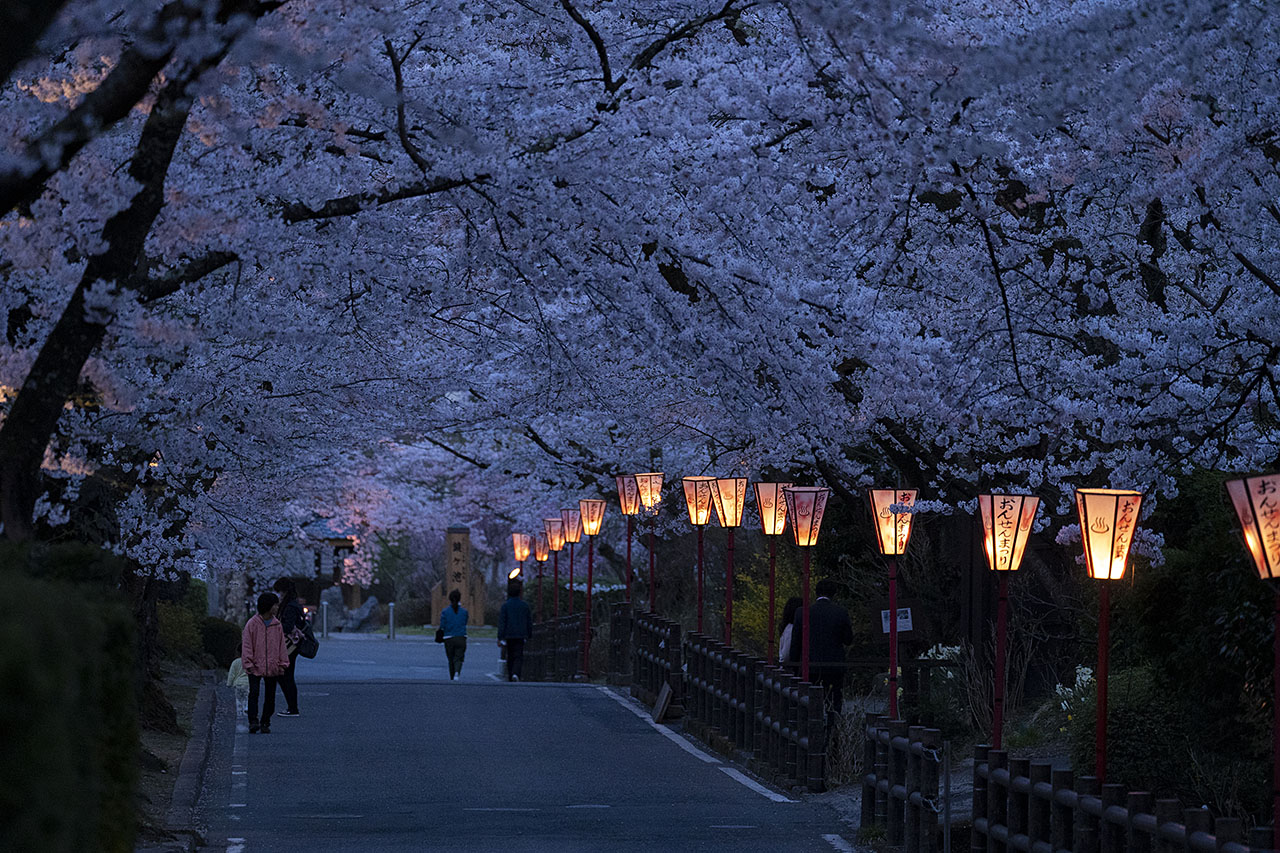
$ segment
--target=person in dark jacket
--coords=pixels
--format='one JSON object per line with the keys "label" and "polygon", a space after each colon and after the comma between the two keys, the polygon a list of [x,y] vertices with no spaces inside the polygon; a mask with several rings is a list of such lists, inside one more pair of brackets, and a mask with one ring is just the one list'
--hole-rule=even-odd
{"label": "person in dark jacket", "polygon": [[[809,608],[810,630],[810,647],[809,656],[811,680],[824,688],[824,702],[827,712],[827,726],[831,727],[843,709],[843,685],[845,677],[845,646],[852,644],[854,638],[849,612],[831,599],[838,589],[834,580],[824,579],[815,585],[816,600]],[[802,653],[800,638],[803,612],[801,608],[795,615],[791,647],[792,660],[800,662]]]}
{"label": "person in dark jacket", "polygon": [[274,582],[273,589],[281,598],[279,617],[288,646],[289,666],[281,676],[278,683],[286,702],[286,709],[276,715],[282,717],[295,717],[300,715],[298,704],[298,692],[295,677],[296,666],[299,655],[298,641],[301,637],[305,614],[299,602],[294,581],[288,578],[283,577]]}
{"label": "person in dark jacket", "polygon": [[500,610],[498,624],[498,642],[506,647],[508,681],[519,681],[522,670],[523,656],[525,643],[532,635],[533,620],[529,606],[521,599],[523,584],[520,580],[511,580],[508,585],[508,597]]}

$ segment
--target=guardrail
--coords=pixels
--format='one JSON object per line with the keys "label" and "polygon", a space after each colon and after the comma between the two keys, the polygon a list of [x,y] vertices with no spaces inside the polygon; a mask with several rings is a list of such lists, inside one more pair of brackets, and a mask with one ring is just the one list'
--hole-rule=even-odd
{"label": "guardrail", "polygon": [[786,784],[801,784],[817,792],[825,789],[826,735],[822,688],[802,681],[790,672],[732,648],[706,635],[691,633],[684,638],[686,698],[685,729],[721,753],[737,758],[743,752],[753,772]]}
{"label": "guardrail", "polygon": [[1199,808],[1184,809],[1175,799],[1154,800],[1149,793],[1126,792],[1122,785],[1099,785],[1095,776],[1074,777],[1071,770],[1053,769],[1049,764],[1022,758],[1009,759],[1007,751],[975,746],[972,853],[1051,853],[1066,850],[1082,853],[1170,853],[1177,851],[1200,853],[1247,853],[1271,849],[1271,828],[1252,828],[1247,842],[1239,819],[1213,816]]}
{"label": "guardrail", "polygon": [[681,629],[678,623],[653,613],[637,613],[633,619],[631,695],[651,708],[655,706],[664,686],[670,687],[670,697],[665,716],[673,718],[682,716],[684,712],[684,683],[681,654]]}
{"label": "guardrail", "polygon": [[631,640],[633,621],[632,605],[627,602],[613,604],[610,614],[609,670],[607,676],[608,683],[614,685],[630,685],[632,666]]}
{"label": "guardrail", "polygon": [[[943,764],[941,731],[920,726],[910,726],[904,721],[887,721],[882,715],[867,714],[866,719],[863,764],[862,827],[884,827],[886,844],[903,849],[903,853],[937,853],[940,826],[939,783]],[[1038,853],[1054,853],[1047,850]]]}
{"label": "guardrail", "polygon": [[539,681],[573,681],[580,669],[584,621],[583,614],[570,615],[534,624],[533,637],[525,645],[524,676],[526,680]]}

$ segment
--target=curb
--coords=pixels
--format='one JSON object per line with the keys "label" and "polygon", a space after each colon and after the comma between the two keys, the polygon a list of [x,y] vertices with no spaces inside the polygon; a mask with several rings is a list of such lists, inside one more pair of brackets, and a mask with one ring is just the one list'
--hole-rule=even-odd
{"label": "curb", "polygon": [[199,689],[192,714],[189,739],[178,769],[169,808],[165,816],[165,828],[173,837],[172,841],[139,850],[173,853],[177,851],[195,851],[205,844],[202,830],[196,826],[196,811],[204,785],[204,777],[209,761],[218,704],[217,671],[204,671],[204,680]]}

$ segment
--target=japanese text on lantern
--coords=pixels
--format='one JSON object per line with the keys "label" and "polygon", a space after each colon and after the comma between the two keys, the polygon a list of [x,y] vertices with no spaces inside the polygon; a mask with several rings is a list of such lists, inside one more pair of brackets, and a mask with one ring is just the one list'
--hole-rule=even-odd
{"label": "japanese text on lantern", "polygon": [[1136,508],[1139,503],[1135,498],[1126,498],[1121,502],[1120,515],[1117,525],[1113,554],[1113,560],[1121,561],[1122,565],[1128,551],[1131,535],[1134,529]]}

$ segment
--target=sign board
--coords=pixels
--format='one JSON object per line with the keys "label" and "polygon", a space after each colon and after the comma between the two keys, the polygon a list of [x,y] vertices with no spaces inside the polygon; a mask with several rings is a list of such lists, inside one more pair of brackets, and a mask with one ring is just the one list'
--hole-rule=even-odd
{"label": "sign board", "polygon": [[672,695],[672,691],[669,682],[664,681],[655,702],[652,714],[652,718],[655,723],[661,723],[669,706]]}
{"label": "sign board", "polygon": [[[912,612],[910,607],[902,607],[897,609],[897,630],[899,633],[913,630]],[[882,633],[888,634],[889,630],[889,622],[890,612],[887,608],[881,611],[881,621]]]}

